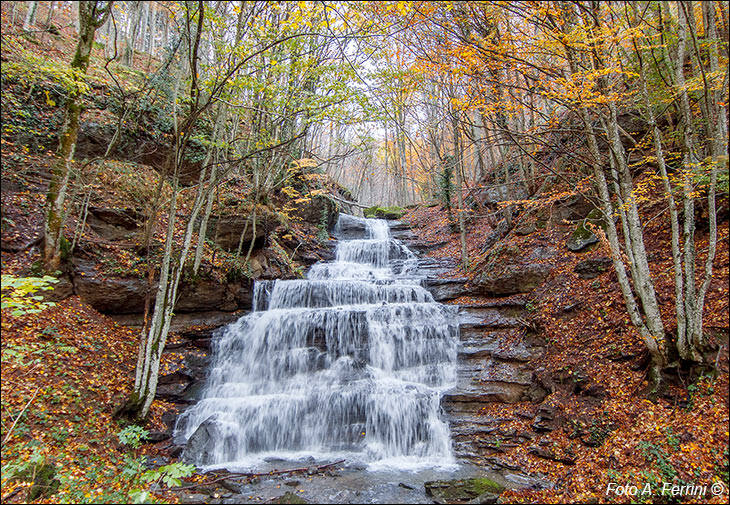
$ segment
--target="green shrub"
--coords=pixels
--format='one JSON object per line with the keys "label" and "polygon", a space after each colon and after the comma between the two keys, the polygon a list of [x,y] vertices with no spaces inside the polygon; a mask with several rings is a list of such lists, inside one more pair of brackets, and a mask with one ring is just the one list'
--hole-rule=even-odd
{"label": "green shrub", "polygon": [[1,309],[10,308],[13,316],[20,316],[40,312],[46,308],[56,304],[52,302],[43,302],[43,296],[33,294],[40,290],[49,290],[53,289],[52,283],[58,282],[58,279],[51,276],[35,277],[19,277],[9,274],[4,274],[1,278]]}

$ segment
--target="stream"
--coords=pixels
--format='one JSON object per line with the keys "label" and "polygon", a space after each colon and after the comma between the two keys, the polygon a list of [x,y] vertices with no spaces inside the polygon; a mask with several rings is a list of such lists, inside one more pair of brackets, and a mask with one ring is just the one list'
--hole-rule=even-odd
{"label": "stream", "polygon": [[264,479],[241,488],[237,500],[267,500],[291,491],[311,501],[326,503],[427,503],[423,481],[484,475],[484,471],[458,464],[453,454],[451,436],[440,406],[442,394],[455,386],[459,325],[457,308],[437,303],[423,286],[416,255],[390,235],[387,221],[341,215],[333,233],[338,240],[334,261],[315,263],[303,280],[258,281],[255,286],[253,312],[225,328],[214,341],[211,367],[201,400],[179,416],[175,432],[176,439],[186,444],[184,457],[206,471],[224,469],[234,472],[263,472],[343,461],[336,471],[300,477]]}

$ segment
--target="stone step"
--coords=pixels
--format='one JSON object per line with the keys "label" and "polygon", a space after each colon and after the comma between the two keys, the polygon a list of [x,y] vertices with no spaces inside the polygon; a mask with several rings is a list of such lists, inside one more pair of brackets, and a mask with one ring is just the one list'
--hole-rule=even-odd
{"label": "stone step", "polygon": [[489,357],[496,360],[514,362],[526,362],[539,356],[543,352],[543,348],[528,346],[523,342],[509,343],[519,336],[520,331],[512,328],[501,328],[484,330],[479,328],[462,328],[460,332],[460,343],[458,353],[459,360],[465,360]]}
{"label": "stone step", "polygon": [[[423,283],[424,287],[429,290],[436,301],[445,301],[455,299],[470,293],[470,290],[466,288],[466,286],[468,279],[464,277],[447,279],[433,278],[430,275]],[[441,267],[433,267],[434,270]]]}
{"label": "stone step", "polygon": [[480,308],[476,309],[470,308],[462,308],[459,313],[460,319],[460,327],[470,329],[508,328],[522,328],[527,326],[527,322],[522,318],[515,315],[511,315],[505,314],[502,310],[493,308]]}
{"label": "stone step", "polygon": [[523,385],[492,382],[487,384],[473,385],[466,384],[455,388],[445,393],[442,398],[442,405],[447,413],[454,415],[455,414],[473,412],[479,412],[483,404],[496,402],[507,403],[516,403],[522,401],[525,396],[527,387]]}

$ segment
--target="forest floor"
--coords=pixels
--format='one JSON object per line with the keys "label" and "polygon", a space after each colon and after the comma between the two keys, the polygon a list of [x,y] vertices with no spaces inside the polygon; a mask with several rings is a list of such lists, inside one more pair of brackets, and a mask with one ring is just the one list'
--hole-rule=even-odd
{"label": "forest floor", "polygon": [[[572,253],[564,246],[576,224],[554,223],[523,236],[511,233],[496,245],[493,254],[480,257],[480,246],[491,230],[485,219],[467,220],[468,251],[473,263],[468,270],[458,267],[444,276],[474,278],[484,270],[529,255],[532,250],[556,246],[559,257],[550,259],[556,266],[544,283],[531,293],[527,305],[529,319],[545,341],[547,351],[539,366],[544,367],[543,374],[558,380],[578,378],[596,388],[599,398],[560,388],[542,402],[562,413],[562,426],[534,440],[554,456],[553,461],[529,452],[525,445],[502,448],[498,458],[525,470],[543,474],[556,486],[551,490],[508,492],[502,497],[511,501],[539,503],[653,502],[728,503],[728,220],[719,224],[718,250],[704,316],[705,331],[712,335],[714,345],[720,349],[715,372],[683,373],[670,379],[670,391],[654,400],[647,393],[645,349],[636,331],[631,328],[613,268],[594,279],[581,279],[573,270],[580,260],[609,256],[606,246],[599,243],[586,252]],[[674,294],[668,224],[657,218],[647,225],[647,246],[663,314],[671,322]],[[420,238],[446,244],[428,254],[435,257],[460,258],[460,233],[452,231],[447,213],[440,207],[422,207],[411,210],[405,217]],[[486,407],[482,414],[517,419],[505,427],[529,432],[532,421],[515,414],[535,410],[536,405],[494,403]],[[705,490],[682,492],[682,497],[659,495],[663,484],[707,486]],[[619,495],[607,489],[612,482],[618,485],[636,485],[641,492],[651,488],[653,494]],[[707,230],[698,233],[699,263],[704,264],[707,246]],[[646,215],[656,215],[662,202],[646,201],[641,210]],[[467,296],[448,303],[482,303],[484,298]]]}

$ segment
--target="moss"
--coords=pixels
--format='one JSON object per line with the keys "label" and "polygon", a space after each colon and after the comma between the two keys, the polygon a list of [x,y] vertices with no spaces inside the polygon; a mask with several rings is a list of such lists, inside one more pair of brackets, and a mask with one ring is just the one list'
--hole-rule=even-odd
{"label": "moss", "polygon": [[503,486],[492,480],[487,478],[475,478],[471,480],[471,485],[474,491],[476,491],[479,495],[483,494],[487,492],[498,494],[504,490],[504,486]]}
{"label": "moss", "polygon": [[294,493],[290,492],[286,492],[285,494],[271,502],[273,503],[284,504],[305,504],[309,502]]}
{"label": "moss", "polygon": [[51,462],[47,461],[35,468],[35,476],[28,497],[29,501],[33,501],[43,496],[50,496],[56,493],[60,485],[60,481],[55,478],[56,474],[56,470],[55,465]]}
{"label": "moss", "polygon": [[402,207],[394,206],[383,207],[379,206],[375,206],[364,209],[364,217],[369,218],[401,219],[406,211]]}
{"label": "moss", "polygon": [[426,491],[427,495],[431,496],[440,502],[453,503],[460,503],[467,502],[485,494],[490,494],[499,495],[505,488],[497,482],[485,477],[480,478],[462,479],[447,481],[433,481],[425,483]]}
{"label": "moss", "polygon": [[602,213],[599,209],[593,209],[577,226],[571,235],[568,241],[568,248],[572,251],[577,252],[583,250],[587,247],[598,242],[596,235],[591,231],[591,227],[588,223],[599,227],[605,231],[607,224]]}

